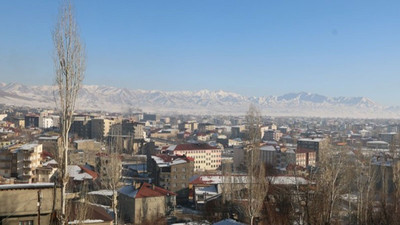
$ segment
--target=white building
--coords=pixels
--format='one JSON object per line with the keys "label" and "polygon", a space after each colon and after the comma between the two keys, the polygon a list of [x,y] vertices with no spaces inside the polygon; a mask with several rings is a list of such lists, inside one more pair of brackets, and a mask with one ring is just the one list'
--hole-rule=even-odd
{"label": "white building", "polygon": [[40,116],[39,119],[39,128],[44,128],[44,129],[53,127],[53,118],[46,116]]}

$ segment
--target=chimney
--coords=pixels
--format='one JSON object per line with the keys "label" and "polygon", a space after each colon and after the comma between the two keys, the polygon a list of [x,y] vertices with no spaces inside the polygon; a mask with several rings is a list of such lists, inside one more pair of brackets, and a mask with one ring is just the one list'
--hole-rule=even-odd
{"label": "chimney", "polygon": [[139,189],[141,185],[141,183],[134,180],[132,184],[132,186],[133,186],[135,190]]}
{"label": "chimney", "polygon": [[156,185],[152,184],[152,190],[155,190],[155,186]]}
{"label": "chimney", "polygon": [[141,183],[140,182],[136,182],[135,187],[135,189],[139,189],[141,185]]}

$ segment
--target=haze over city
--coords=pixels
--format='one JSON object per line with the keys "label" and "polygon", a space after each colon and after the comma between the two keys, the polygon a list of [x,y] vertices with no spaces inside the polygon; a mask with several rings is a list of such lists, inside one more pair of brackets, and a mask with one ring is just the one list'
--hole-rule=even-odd
{"label": "haze over city", "polygon": [[[400,18],[398,1],[387,1],[383,4],[375,1],[310,1],[302,2],[226,1],[75,1],[76,16],[87,51],[87,68],[84,84],[113,86],[121,88],[170,91],[181,90],[221,90],[238,93],[245,96],[259,96],[280,95],[292,92],[304,91],[330,96],[367,97],[384,105],[400,105],[400,92],[395,92],[400,82],[400,48]],[[0,25],[2,32],[0,39],[0,82],[14,82],[30,85],[54,84],[52,29],[56,21],[59,1],[3,1],[0,8]]]}
{"label": "haze over city", "polygon": [[286,2],[220,0],[216,1],[118,1],[82,0],[36,1],[21,0],[0,3],[0,182],[0,225],[264,225],[329,225],[337,224],[400,225],[400,106],[399,77],[400,2],[346,1],[308,1]]}

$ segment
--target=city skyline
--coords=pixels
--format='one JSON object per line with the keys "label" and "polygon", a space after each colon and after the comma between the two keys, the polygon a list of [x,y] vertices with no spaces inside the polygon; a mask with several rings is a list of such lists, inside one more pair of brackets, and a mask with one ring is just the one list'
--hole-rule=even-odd
{"label": "city skyline", "polygon": [[[204,1],[200,2],[172,1],[133,2],[75,1],[76,14],[82,38],[86,44],[88,58],[85,84],[103,85],[134,89],[173,91],[190,90],[223,90],[249,96],[279,95],[302,91],[331,96],[363,96],[385,105],[400,105],[396,100],[400,95],[394,91],[400,82],[400,65],[398,65],[400,33],[396,28],[400,26],[399,3],[392,2],[385,5],[370,1],[354,2],[337,1],[333,2],[310,1],[290,4],[278,3],[229,1],[225,2]],[[40,2],[20,1],[3,3],[0,9],[0,25],[5,33],[0,36],[0,82],[14,82],[32,85],[53,84],[54,78],[51,32],[57,18],[59,1],[46,1]]]}

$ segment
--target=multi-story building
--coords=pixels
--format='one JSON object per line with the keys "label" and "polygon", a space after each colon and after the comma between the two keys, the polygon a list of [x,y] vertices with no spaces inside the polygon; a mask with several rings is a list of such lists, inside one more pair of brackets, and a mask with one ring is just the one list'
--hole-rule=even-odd
{"label": "multi-story building", "polygon": [[145,137],[145,133],[144,128],[145,124],[140,122],[136,122],[129,120],[123,120],[122,123],[122,134],[124,135],[128,135],[132,136],[133,134],[134,139],[144,139]]}
{"label": "multi-story building", "polygon": [[14,124],[18,127],[21,128],[25,128],[25,118],[17,117],[16,116],[13,120]]}
{"label": "multi-story building", "polygon": [[0,176],[3,177],[9,178],[11,177],[12,169],[13,156],[12,152],[8,149],[6,148],[4,148],[0,150]]}
{"label": "multi-story building", "polygon": [[119,210],[121,218],[125,223],[134,224],[142,224],[148,221],[154,221],[161,218],[165,217],[171,214],[176,204],[176,194],[172,192],[157,186],[147,183],[137,184],[130,186],[125,186],[119,190],[118,198],[118,202]]}
{"label": "multi-story building", "polygon": [[[55,210],[61,210],[61,188],[55,187],[53,183],[41,183],[39,184],[24,184],[0,185],[0,220],[3,225],[34,225],[38,224],[38,213],[40,212],[40,223],[42,225],[49,225],[53,214]],[[38,204],[40,201],[40,210],[38,212]]]}
{"label": "multi-story building", "polygon": [[183,199],[187,199],[188,197],[189,178],[193,176],[194,168],[194,160],[185,156],[170,155],[164,154],[158,154],[150,157],[152,158],[149,161],[148,169],[155,184],[178,194],[178,200]]}
{"label": "multi-story building", "polygon": [[380,133],[379,136],[379,140],[384,141],[390,144],[395,144],[395,142],[397,134],[396,132],[392,132],[388,133]]}
{"label": "multi-story building", "polygon": [[37,182],[36,170],[40,165],[42,149],[42,145],[40,144],[26,144],[22,146],[16,151],[17,157],[17,170],[18,178],[23,181],[28,183],[32,183]]}
{"label": "multi-story building", "polygon": [[61,143],[61,138],[58,136],[42,136],[38,138],[38,143],[43,145],[42,150],[45,151],[46,151],[55,157],[59,156],[58,149],[59,151],[58,147]]}
{"label": "multi-story building", "polygon": [[90,138],[91,136],[91,120],[90,116],[86,115],[75,115],[73,119],[73,121],[71,125],[70,133],[75,134],[82,138]]}
{"label": "multi-story building", "polygon": [[200,123],[199,125],[198,123],[198,128],[199,132],[204,133],[208,132],[209,131],[214,131],[215,129],[215,125],[210,123]]}
{"label": "multi-story building", "polygon": [[156,114],[150,114],[146,113],[144,114],[143,115],[143,120],[146,121],[158,121],[160,120],[160,116]]}
{"label": "multi-story building", "polygon": [[30,113],[30,114],[25,115],[25,126],[26,128],[35,127],[39,127],[39,115],[34,114]]}
{"label": "multi-story building", "polygon": [[315,151],[310,149],[298,148],[296,151],[296,165],[298,165],[304,167],[312,166],[316,166],[317,156],[317,152]]}
{"label": "multi-story building", "polygon": [[193,132],[193,131],[198,129],[198,123],[195,121],[188,121],[186,122],[181,123],[178,125],[178,129],[181,131],[186,131]]}
{"label": "multi-story building", "polygon": [[231,129],[231,138],[241,138],[243,137],[243,133],[245,129],[245,126],[243,125],[239,125],[241,126],[233,126]]}
{"label": "multi-story building", "polygon": [[8,178],[17,178],[19,182],[28,183],[45,182],[49,181],[48,176],[46,179],[40,179],[37,175],[39,169],[41,169],[42,178],[44,178],[45,173],[50,176],[55,172],[50,166],[48,171],[43,167],[47,167],[47,165],[41,165],[42,144],[26,144],[24,145],[18,145],[3,149],[0,152],[0,176]]}
{"label": "multi-story building", "polygon": [[182,144],[170,146],[167,150],[167,152],[171,152],[177,155],[184,155],[194,159],[194,170],[197,171],[214,170],[218,169],[221,165],[221,158],[222,150],[216,147],[211,146],[206,143],[196,143],[194,144]]}
{"label": "multi-story building", "polygon": [[43,128],[45,129],[50,128],[54,126],[53,122],[53,118],[52,118],[48,116],[40,116],[39,119],[39,128]]}
{"label": "multi-story building", "polygon": [[320,146],[323,140],[324,139],[316,138],[302,138],[297,141],[297,148],[308,149],[313,150],[317,152],[318,152],[321,146]]}
{"label": "multi-story building", "polygon": [[268,130],[264,131],[264,133],[263,140],[270,141],[280,141],[281,136],[282,138],[282,133],[278,130]]}
{"label": "multi-story building", "polygon": [[112,125],[116,123],[116,120],[112,119],[101,118],[91,119],[91,138],[98,140],[100,140],[109,135],[110,129],[112,126]]}

